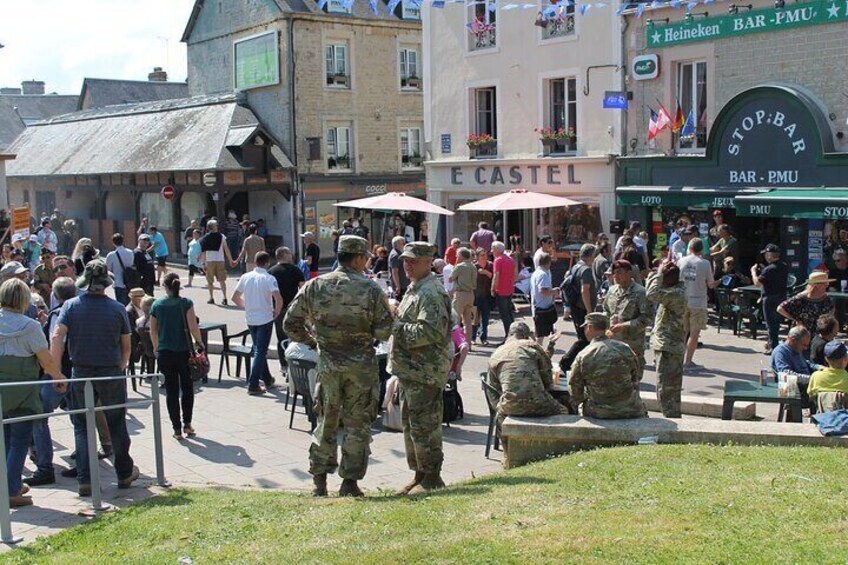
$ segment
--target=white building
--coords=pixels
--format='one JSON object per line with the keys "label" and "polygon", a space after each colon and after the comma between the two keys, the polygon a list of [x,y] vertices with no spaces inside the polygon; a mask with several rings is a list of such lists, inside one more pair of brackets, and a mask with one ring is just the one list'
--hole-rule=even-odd
{"label": "white building", "polygon": [[[537,9],[527,9],[525,3],[510,5],[483,0],[468,4],[449,3],[440,9],[427,3],[423,9],[424,53],[425,138],[429,152],[426,164],[428,199],[456,211],[456,206],[513,189],[525,189],[568,197],[583,202],[585,206],[530,212],[510,212],[505,219],[496,215],[459,212],[448,219],[440,237],[468,240],[478,221],[487,220],[503,236],[521,235],[525,246],[532,248],[540,235],[553,235],[563,255],[607,229],[615,213],[614,184],[614,156],[623,152],[623,110],[602,108],[606,91],[623,91],[621,23],[612,6],[596,8],[583,15],[574,13],[574,7],[541,2]],[[555,128],[574,135],[545,148],[535,128]],[[493,148],[470,149],[465,142],[469,134],[488,134],[497,140]],[[544,27],[537,24],[537,17],[557,11]]]}

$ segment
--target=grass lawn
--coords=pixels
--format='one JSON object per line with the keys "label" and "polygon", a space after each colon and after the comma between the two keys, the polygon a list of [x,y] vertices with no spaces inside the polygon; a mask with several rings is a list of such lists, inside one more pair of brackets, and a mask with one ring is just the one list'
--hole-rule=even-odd
{"label": "grass lawn", "polygon": [[336,499],[317,500],[305,495],[252,491],[178,490],[0,556],[0,563],[98,564],[103,563],[177,564],[184,555],[195,563],[343,563],[347,565],[410,563],[845,563],[848,558],[848,468],[845,450],[814,448],[659,446],[607,449],[578,453],[455,486],[425,498],[405,499],[379,493],[362,500]]}

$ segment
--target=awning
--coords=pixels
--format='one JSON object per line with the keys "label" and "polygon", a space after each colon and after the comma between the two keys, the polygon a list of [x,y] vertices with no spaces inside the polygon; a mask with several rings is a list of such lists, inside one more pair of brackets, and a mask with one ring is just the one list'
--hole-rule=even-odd
{"label": "awning", "polygon": [[801,188],[799,189],[775,189],[761,194],[745,195],[738,196],[735,201],[737,215],[742,216],[767,217],[777,217],[797,219],[848,219],[848,188]]}
{"label": "awning", "polygon": [[616,188],[617,204],[623,206],[645,206],[687,208],[732,208],[734,204],[734,197],[745,194],[756,194],[770,189],[768,188],[673,186],[622,186]]}

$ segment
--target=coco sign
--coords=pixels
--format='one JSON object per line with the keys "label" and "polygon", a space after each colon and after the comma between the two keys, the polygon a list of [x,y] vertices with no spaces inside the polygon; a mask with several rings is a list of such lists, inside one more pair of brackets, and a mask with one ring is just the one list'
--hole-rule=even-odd
{"label": "coco sign", "polygon": [[634,79],[638,81],[655,79],[659,76],[660,70],[660,59],[658,55],[653,54],[634,57],[632,62],[631,73]]}

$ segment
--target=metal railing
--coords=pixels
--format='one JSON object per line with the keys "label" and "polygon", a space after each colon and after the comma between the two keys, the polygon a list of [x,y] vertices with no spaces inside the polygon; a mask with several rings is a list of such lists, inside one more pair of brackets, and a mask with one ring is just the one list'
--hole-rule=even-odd
{"label": "metal railing", "polygon": [[[85,414],[86,420],[92,503],[93,510],[102,511],[110,508],[103,505],[100,483],[100,469],[97,448],[95,412],[124,408],[128,409],[152,407],[156,477],[157,485],[164,487],[169,486],[164,476],[164,469],[159,391],[162,375],[158,373],[150,374],[79,378],[75,378],[64,381],[41,380],[0,383],[0,406],[2,406],[2,392],[4,388],[24,386],[41,386],[45,384],[53,385],[60,381],[69,385],[84,382],[84,407],[61,411],[5,419],[0,411],[0,426],[31,421],[44,420],[52,417],[81,414]],[[93,382],[151,377],[151,396],[119,404],[100,406],[95,405]],[[22,538],[14,538],[11,527],[10,500],[7,465],[3,462],[0,466],[0,541],[7,544],[17,544]],[[0,453],[6,454],[5,435],[0,432]]]}

